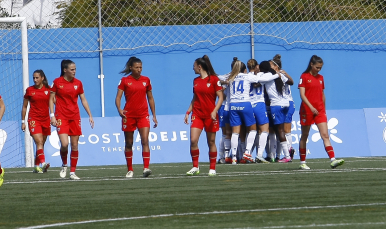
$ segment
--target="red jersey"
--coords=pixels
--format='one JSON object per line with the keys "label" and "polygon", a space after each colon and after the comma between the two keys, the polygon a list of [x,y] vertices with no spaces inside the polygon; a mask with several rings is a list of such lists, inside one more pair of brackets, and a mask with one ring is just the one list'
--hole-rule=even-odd
{"label": "red jersey", "polygon": [[147,92],[152,90],[151,82],[149,78],[145,76],[141,76],[137,79],[136,79],[130,75],[126,77],[123,77],[119,83],[118,88],[124,92],[126,102],[124,108],[126,117],[131,117],[136,118],[149,116],[147,98]]}
{"label": "red jersey", "polygon": [[55,116],[60,118],[64,118],[68,120],[80,120],[80,115],[78,103],[78,96],[84,93],[83,86],[81,81],[75,78],[70,81],[66,81],[64,77],[59,77],[54,80],[52,86],[51,91],[56,93]]}
{"label": "red jersey", "polygon": [[[325,113],[325,106],[323,100],[324,81],[323,76],[319,74],[316,76],[314,76],[309,73],[303,73],[300,78],[300,82],[299,83],[298,88],[302,87],[305,88],[305,95],[313,107],[318,110],[319,113]],[[302,101],[300,109],[300,113],[311,114],[313,114],[309,107],[303,102]]]}
{"label": "red jersey", "polygon": [[211,118],[210,113],[215,109],[216,96],[217,96],[216,92],[222,90],[222,87],[219,78],[216,76],[212,75],[203,79],[200,77],[195,77],[193,84],[193,92],[196,96],[196,100],[194,101],[193,108],[193,114],[203,119]]}
{"label": "red jersey", "polygon": [[38,89],[34,86],[31,86],[26,89],[26,94],[25,92],[24,98],[29,100],[30,106],[30,108],[28,116],[28,120],[30,120],[43,121],[41,122],[48,121],[48,123],[50,119],[49,112],[49,104],[50,92],[50,88],[46,88],[44,85],[42,88]]}

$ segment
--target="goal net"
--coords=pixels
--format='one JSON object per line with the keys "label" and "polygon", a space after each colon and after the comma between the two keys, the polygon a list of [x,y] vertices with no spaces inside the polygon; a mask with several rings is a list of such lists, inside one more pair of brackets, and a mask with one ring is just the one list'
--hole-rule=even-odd
{"label": "goal net", "polygon": [[29,136],[21,131],[21,112],[24,92],[28,84],[28,58],[26,24],[24,18],[0,18],[0,93],[5,105],[5,112],[0,124],[0,162],[3,167],[23,167],[32,165],[33,158]]}

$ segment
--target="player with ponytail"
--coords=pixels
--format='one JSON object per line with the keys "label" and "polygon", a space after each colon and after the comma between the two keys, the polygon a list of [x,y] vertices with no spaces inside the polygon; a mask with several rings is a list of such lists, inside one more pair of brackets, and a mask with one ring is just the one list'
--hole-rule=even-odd
{"label": "player with ponytail", "polygon": [[[157,128],[158,122],[156,118],[155,103],[152,92],[152,86],[149,78],[145,76],[141,75],[142,69],[142,61],[138,58],[134,57],[130,57],[125,66],[125,69],[119,73],[127,75],[128,76],[122,78],[118,85],[118,89],[115,102],[119,114],[122,118],[122,130],[125,136],[125,155],[128,171],[126,175],[127,178],[132,178],[134,174],[132,163],[133,153],[132,149],[134,138],[134,132],[137,128],[141,138],[143,165],[144,163],[143,177],[148,177],[153,172],[149,169],[150,159],[150,150],[148,137],[150,130],[150,123],[148,105],[149,104],[153,117],[154,124],[153,128]],[[124,93],[126,102],[123,110],[121,108],[121,98]]]}
{"label": "player with ponytail", "polygon": [[[44,149],[44,145],[46,141],[48,136],[51,135],[51,131],[49,111],[50,87],[48,84],[47,78],[42,70],[35,70],[33,76],[34,86],[27,87],[24,97],[21,115],[22,120],[22,124],[21,128],[24,132],[26,128],[25,119],[28,103],[30,104],[30,109],[28,115],[28,125],[29,131],[35,143],[36,147],[35,166],[33,172],[36,173],[40,173],[47,172],[47,170],[51,165],[45,161]],[[42,167],[38,167],[41,163]]]}
{"label": "player with ponytail", "polygon": [[[200,75],[193,80],[193,98],[186,113],[184,120],[184,124],[188,124],[189,114],[193,112],[191,116],[190,137],[190,150],[193,164],[193,168],[187,172],[188,176],[198,175],[200,173],[198,159],[199,161],[199,154],[198,141],[203,129],[205,128],[209,152],[210,167],[208,175],[211,176],[216,176],[216,170],[217,148],[215,143],[216,133],[219,129],[219,118],[217,113],[220,108],[223,101],[223,95],[221,83],[214,70],[208,56],[204,54],[203,58],[199,58],[194,61],[193,67],[194,73]],[[216,101],[217,96],[218,97],[217,104]]]}
{"label": "player with ponytail", "polygon": [[298,87],[302,101],[299,113],[300,114],[301,132],[301,138],[299,143],[300,165],[299,169],[307,170],[311,169],[306,164],[306,145],[311,125],[315,123],[319,131],[324,144],[325,149],[331,161],[330,165],[332,169],[344,164],[344,159],[335,159],[335,154],[329,138],[328,131],[326,110],[325,107],[324,82],[324,78],[319,73],[323,66],[323,59],[316,55],[313,55],[310,60],[306,69],[301,76]]}

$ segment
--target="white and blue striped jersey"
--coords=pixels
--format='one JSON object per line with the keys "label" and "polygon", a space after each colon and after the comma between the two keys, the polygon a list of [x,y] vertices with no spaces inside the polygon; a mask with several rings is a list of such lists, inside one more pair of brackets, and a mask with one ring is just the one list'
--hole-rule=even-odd
{"label": "white and blue striped jersey", "polygon": [[255,75],[243,73],[239,73],[234,79],[229,86],[230,88],[230,102],[233,103],[246,102],[250,102],[250,97],[249,92],[250,94],[251,83],[257,83],[259,79],[260,78]]}
{"label": "white and blue striped jersey", "polygon": [[[225,84],[223,84],[224,92],[223,90],[225,98],[224,99],[222,103],[223,106],[224,104],[224,110],[229,111],[230,95],[229,86]],[[229,75],[229,72],[228,74],[220,75],[217,77],[222,81],[226,81],[228,79]]]}
{"label": "white and blue striped jersey", "polygon": [[[267,93],[270,100],[270,106],[283,106],[287,107],[289,106],[289,102],[288,99],[283,96],[278,93],[276,89],[276,85],[274,80],[280,76],[277,74],[273,75],[270,73],[265,73],[259,80],[260,82],[264,82]],[[285,94],[284,90],[283,92],[283,95]]]}
{"label": "white and blue striped jersey", "polygon": [[[255,104],[259,102],[265,102],[264,97],[264,84],[260,82],[259,82],[261,85],[257,87],[254,87],[254,85],[251,85],[250,92],[250,102],[253,104]],[[259,78],[265,73],[257,73],[255,76],[253,72],[251,72],[247,74],[250,74],[258,78]]]}
{"label": "white and blue striped jersey", "polygon": [[283,83],[284,81],[285,87],[285,92],[284,90],[283,95],[287,100],[288,98],[288,101],[293,101],[293,99],[290,87],[292,86],[285,83],[289,80],[288,79],[285,75],[280,73],[282,77],[281,76]]}

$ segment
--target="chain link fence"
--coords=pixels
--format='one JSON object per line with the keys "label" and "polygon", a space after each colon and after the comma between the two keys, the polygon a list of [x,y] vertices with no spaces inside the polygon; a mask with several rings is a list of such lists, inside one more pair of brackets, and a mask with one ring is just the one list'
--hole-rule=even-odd
{"label": "chain link fence", "polygon": [[[28,17],[30,58],[98,57],[101,50],[106,55],[128,55],[137,53],[154,52],[190,51],[205,48],[214,50],[224,45],[251,42],[252,36],[255,43],[279,45],[286,48],[368,50],[385,50],[386,2],[373,0],[249,0],[130,0],[54,0],[50,1],[30,0],[0,0],[1,16],[23,16]],[[100,37],[104,41],[99,43]]]}

